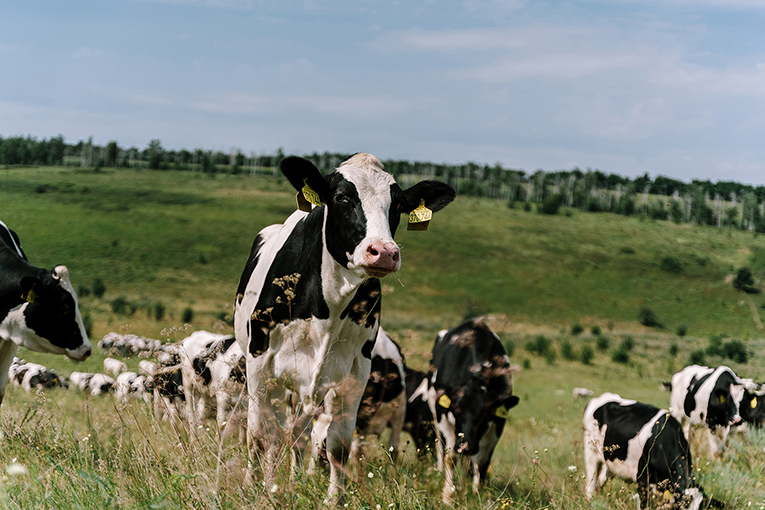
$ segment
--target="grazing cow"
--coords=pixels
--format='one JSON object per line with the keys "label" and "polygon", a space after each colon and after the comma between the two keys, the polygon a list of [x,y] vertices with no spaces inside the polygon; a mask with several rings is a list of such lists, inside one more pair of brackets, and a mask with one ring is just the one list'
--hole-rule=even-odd
{"label": "grazing cow", "polygon": [[593,395],[593,391],[586,388],[576,387],[572,389],[572,395],[573,399],[585,398],[589,398]]}
{"label": "grazing cow", "polygon": [[443,501],[450,504],[454,490],[453,475],[457,453],[470,457],[473,477],[473,490],[477,492],[481,481],[485,478],[493,453],[505,426],[508,410],[518,404],[519,398],[513,395],[513,374],[520,371],[520,367],[512,366],[500,340],[481,319],[477,318],[466,322],[450,330],[439,332],[433,351],[430,369],[428,401],[440,438],[436,446],[439,470],[445,471]]}
{"label": "grazing cow", "polygon": [[[330,463],[329,497],[333,497],[344,488],[344,470],[355,427],[357,411],[368,376],[381,306],[380,279],[400,269],[400,251],[393,239],[402,213],[419,222],[426,207],[435,213],[453,200],[456,192],[443,182],[423,181],[403,191],[374,156],[362,153],[345,160],[333,174],[323,177],[312,163],[299,157],[286,157],[280,164],[280,169],[302,197],[318,205],[309,212],[296,211],[283,224],[267,226],[257,235],[239,283],[234,308],[235,336],[247,357],[248,411],[248,442],[253,459],[255,449],[265,449],[264,480],[269,486],[280,442],[301,432],[322,403],[332,422],[328,424],[326,449]],[[252,476],[248,468],[247,482]]]}
{"label": "grazing cow", "polygon": [[110,332],[103,337],[98,343],[99,348],[112,354],[120,356],[139,355],[144,352],[152,353],[156,351],[163,350],[163,346],[159,340],[146,338],[131,334],[119,334],[114,332]]}
{"label": "grazing cow", "polygon": [[33,363],[29,363],[16,357],[14,357],[8,373],[9,378],[14,385],[22,387],[27,393],[39,387],[46,388],[59,388],[64,387],[66,381],[56,373],[56,371],[39,364]]}
{"label": "grazing cow", "polygon": [[646,508],[649,486],[654,485],[663,492],[668,490],[672,495],[674,504],[693,510],[697,510],[702,503],[703,491],[694,482],[690,448],[678,422],[667,410],[661,410],[654,406],[625,399],[614,393],[605,393],[589,401],[584,413],[584,459],[586,475],[586,495],[589,500],[605,483],[611,474],[638,484],[639,508]]}
{"label": "grazing cow", "polygon": [[403,430],[411,435],[414,441],[417,455],[421,457],[428,453],[435,455],[436,437],[436,431],[431,410],[428,401],[429,378],[428,373],[405,367],[405,374],[407,401],[405,418]]}
{"label": "grazing cow", "polygon": [[121,373],[127,371],[127,364],[123,362],[113,358],[108,357],[104,359],[103,364],[105,372],[112,373],[116,378]]}
{"label": "grazing cow", "polygon": [[91,353],[91,348],[78,306],[77,296],[69,279],[68,269],[62,265],[57,265],[50,271],[31,265],[22,249],[17,235],[0,221],[0,404],[4,395],[8,379],[8,371],[19,345],[34,351],[61,354],[79,361],[86,359]]}
{"label": "grazing cow", "polygon": [[710,451],[716,458],[721,456],[731,425],[737,425],[741,420],[737,404],[742,400],[743,387],[741,381],[731,369],[725,366],[714,368],[692,365],[673,375],[671,383],[672,387],[670,409],[674,417],[682,424],[685,437],[689,440],[690,429],[692,425],[703,425],[707,430]]}
{"label": "grazing cow", "polygon": [[148,404],[150,401],[147,385],[147,376],[139,374],[135,372],[123,372],[118,375],[114,386],[115,398],[118,402],[126,403],[130,397],[141,399]]}
{"label": "grazing cow", "polygon": [[138,367],[147,377],[146,386],[153,393],[155,421],[160,422],[166,419],[171,423],[175,423],[177,416],[182,411],[185,398],[183,388],[183,378],[179,367],[180,358],[177,354],[163,353],[168,355],[164,359],[155,364],[147,360],[141,360]]}
{"label": "grazing cow", "polygon": [[91,393],[91,395],[96,396],[112,392],[114,388],[115,380],[107,375],[98,373],[71,372],[70,379],[74,386],[82,391]]}
{"label": "grazing cow", "polygon": [[215,356],[207,362],[211,377],[209,385],[209,392],[215,399],[217,414],[216,418],[219,432],[222,437],[227,437],[236,426],[246,424],[246,420],[241,420],[241,411],[245,410],[247,401],[245,384],[246,380],[246,363],[244,353],[237,342],[227,340],[221,343],[219,352],[210,354]]}
{"label": "grazing cow", "polygon": [[737,394],[734,395],[737,401],[741,422],[737,427],[731,426],[731,433],[736,432],[742,432],[750,425],[757,429],[761,428],[765,422],[765,385],[760,383],[756,383],[751,379],[745,379],[741,379],[744,391],[740,395],[740,400]]}

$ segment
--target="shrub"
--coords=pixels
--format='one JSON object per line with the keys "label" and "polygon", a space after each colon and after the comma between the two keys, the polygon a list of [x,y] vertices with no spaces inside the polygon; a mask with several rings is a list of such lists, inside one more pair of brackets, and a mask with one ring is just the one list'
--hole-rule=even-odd
{"label": "shrub", "polygon": [[630,336],[626,336],[622,341],[620,345],[619,350],[631,351],[634,348],[635,344],[634,338]]}
{"label": "shrub", "polygon": [[102,298],[105,292],[106,288],[104,282],[100,278],[96,278],[93,282],[92,289],[94,295],[98,298]]}
{"label": "shrub", "polygon": [[515,343],[511,340],[505,340],[504,344],[503,345],[508,356],[508,357],[512,357],[514,353],[516,347]]}
{"label": "shrub", "polygon": [[531,363],[529,359],[524,359],[522,363],[522,365],[523,369],[527,370],[531,368]]}
{"label": "shrub", "polygon": [[746,267],[739,269],[735,278],[733,281],[733,287],[739,290],[744,290],[745,288],[754,284],[752,273],[750,269]]}
{"label": "shrub", "polygon": [[679,348],[677,343],[672,343],[669,348],[669,354],[671,357],[675,357],[678,354]]}
{"label": "shrub", "polygon": [[625,364],[629,363],[629,352],[622,347],[618,348],[612,355],[612,360],[617,363]]}
{"label": "shrub", "polygon": [[705,355],[704,350],[696,350],[690,353],[689,364],[701,365],[705,365]]}
{"label": "shrub", "polygon": [[92,334],[93,322],[93,320],[88,310],[82,316],[83,324],[87,335],[89,338]]}
{"label": "shrub", "polygon": [[576,336],[580,334],[584,331],[584,328],[578,323],[577,323],[572,326],[571,331],[572,335]]}
{"label": "shrub", "polygon": [[580,358],[581,362],[586,365],[590,365],[594,356],[594,352],[591,346],[586,345],[581,348]]}
{"label": "shrub", "polygon": [[745,346],[742,341],[736,340],[732,340],[724,344],[723,349],[726,356],[737,363],[745,364],[748,360],[748,355]]}
{"label": "shrub", "polygon": [[682,266],[679,260],[671,256],[663,258],[660,265],[660,269],[666,272],[678,274],[682,272]]}
{"label": "shrub", "polygon": [[596,325],[591,328],[591,333],[596,336],[600,335],[601,331],[601,329],[600,327]]}
{"label": "shrub", "polygon": [[156,303],[155,303],[153,308],[154,310],[154,316],[156,321],[159,321],[163,319],[165,315],[166,309],[165,305],[160,301]]}
{"label": "shrub", "polygon": [[709,343],[706,349],[706,355],[713,356],[725,356],[725,352],[723,348],[722,339],[725,338],[721,335],[714,335],[709,338]]}
{"label": "shrub", "polygon": [[90,290],[87,286],[83,285],[79,285],[77,291],[77,293],[78,297],[83,298],[81,297],[86,297],[90,294]]}
{"label": "shrub", "polygon": [[193,308],[189,307],[187,307],[183,310],[182,314],[181,319],[183,323],[191,323],[194,317],[194,312]]}
{"label": "shrub", "polygon": [[687,326],[683,325],[679,325],[677,328],[676,332],[677,336],[684,337],[687,333]]}
{"label": "shrub", "polygon": [[561,207],[563,199],[560,194],[556,194],[544,200],[540,209],[540,212],[545,214],[552,215],[556,215]]}
{"label": "shrub", "polygon": [[568,341],[564,341],[561,345],[561,355],[564,359],[568,361],[572,361],[576,359],[576,355],[573,348],[572,344]]}
{"label": "shrub", "polygon": [[639,322],[645,326],[650,327],[661,327],[661,323],[659,322],[658,318],[651,308],[644,306],[639,309],[638,318]]}
{"label": "shrub", "polygon": [[542,335],[538,335],[533,341],[526,342],[525,349],[530,352],[543,356],[547,353],[551,346],[551,341]]}
{"label": "shrub", "polygon": [[610,342],[609,338],[604,335],[599,335],[597,338],[596,342],[596,346],[599,351],[604,352],[608,351],[608,350],[610,346]]}
{"label": "shrub", "polygon": [[531,203],[529,202],[525,202],[523,206],[523,210],[527,212],[531,212],[532,208]]}
{"label": "shrub", "polygon": [[130,314],[132,315],[135,311],[135,306],[127,300],[126,296],[120,296],[111,301],[110,305],[113,312],[119,315],[126,315]]}
{"label": "shrub", "polygon": [[634,254],[635,252],[635,251],[632,247],[626,246],[624,246],[620,248],[620,252],[627,254]]}
{"label": "shrub", "polygon": [[545,360],[548,365],[552,365],[555,361],[557,356],[554,348],[550,347],[545,353],[544,356]]}

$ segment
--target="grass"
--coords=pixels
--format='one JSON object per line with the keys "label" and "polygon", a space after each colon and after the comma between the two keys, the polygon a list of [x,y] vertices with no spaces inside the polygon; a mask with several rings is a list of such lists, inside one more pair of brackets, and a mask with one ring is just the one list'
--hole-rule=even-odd
{"label": "grass", "polygon": [[[659,392],[659,383],[684,366],[693,351],[706,349],[712,334],[742,341],[750,355],[747,365],[707,354],[708,364],[727,364],[743,376],[765,380],[765,341],[751,310],[762,310],[763,296],[738,293],[726,279],[748,264],[762,278],[765,238],[750,233],[604,214],[541,215],[489,200],[461,197],[435,217],[428,232],[398,231],[403,263],[400,273],[384,280],[383,325],[402,346],[410,366],[425,369],[436,332],[474,313],[488,314],[490,327],[506,342],[517,346],[511,358],[517,365],[529,360],[514,387],[522,402],[512,411],[494,458],[490,483],[478,496],[471,494],[466,474],[461,474],[456,502],[458,508],[634,508],[634,487],[613,479],[591,505],[583,500],[581,416],[586,402],[571,400],[574,386],[616,393],[667,408],[670,394]],[[110,330],[175,341],[198,329],[228,332],[234,291],[254,237],[263,226],[283,221],[294,209],[294,191],[276,178],[107,169],[97,172],[56,168],[0,170],[1,219],[18,232],[31,262],[44,267],[67,263],[75,288],[91,288],[96,278],[105,282],[104,296],[82,296],[81,309],[93,319],[93,344]],[[206,429],[196,440],[187,431],[156,423],[143,403],[117,404],[110,397],[88,398],[77,392],[53,391],[31,395],[10,387],[0,411],[0,468],[19,463],[28,473],[0,479],[0,496],[6,508],[268,508],[286,506],[314,509],[326,494],[327,474],[307,477],[302,471],[291,481],[284,466],[276,489],[242,486],[241,468],[246,456],[241,444],[226,444],[218,476],[218,443]],[[345,499],[351,508],[440,508],[441,477],[430,462],[417,462],[410,450],[398,466],[390,466],[381,448],[373,448],[367,465],[354,474]],[[704,440],[693,443],[702,484],[729,508],[765,507],[763,433],[733,438],[724,462],[709,460]],[[97,352],[84,363],[22,350],[19,355],[67,374],[73,371],[101,371],[105,353]],[[613,364],[611,350],[598,350],[598,337],[607,338],[611,349],[632,337],[628,364]],[[560,356],[551,360],[522,348],[542,335]],[[637,315],[641,307],[649,307],[664,328],[642,326]],[[592,352],[589,365],[561,355],[567,342],[572,353]],[[667,257],[679,262],[669,272],[661,268]],[[182,323],[185,309],[194,311],[190,325]],[[122,314],[115,313],[111,303],[120,299]],[[571,335],[571,324],[582,325],[579,335]],[[157,320],[157,303],[161,303],[165,314]],[[125,358],[132,370],[139,360]]]}

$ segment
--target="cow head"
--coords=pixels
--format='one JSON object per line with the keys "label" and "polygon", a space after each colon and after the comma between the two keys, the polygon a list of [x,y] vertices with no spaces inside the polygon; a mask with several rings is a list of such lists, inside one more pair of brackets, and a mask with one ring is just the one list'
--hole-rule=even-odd
{"label": "cow head", "polygon": [[719,427],[727,427],[731,425],[737,425],[741,420],[738,403],[742,400],[740,395],[743,391],[743,387],[740,379],[729,369],[721,371],[713,387],[709,398],[706,422],[711,429]]}
{"label": "cow head", "polygon": [[22,305],[24,328],[20,344],[31,350],[65,355],[79,361],[86,359],[92,351],[78,306],[77,296],[69,278],[68,270],[65,266],[59,265],[49,272],[43,273],[39,276],[26,276],[21,279],[21,291],[27,302]]}
{"label": "cow head", "polygon": [[361,278],[375,277],[380,278],[397,271],[401,264],[399,246],[392,240],[402,214],[408,214],[422,203],[433,212],[440,210],[455,198],[455,192],[449,185],[435,181],[423,181],[405,190],[400,188],[392,176],[384,171],[382,163],[372,155],[359,153],[344,161],[334,173],[324,177],[309,160],[293,156],[285,158],[280,164],[280,169],[296,189],[301,192],[307,187],[315,193],[322,205],[326,206],[324,228],[325,246],[335,261]]}
{"label": "cow head", "polygon": [[765,421],[765,388],[761,385],[754,385],[754,387],[745,387],[739,405],[739,413],[743,422],[749,423],[758,428],[762,426]]}

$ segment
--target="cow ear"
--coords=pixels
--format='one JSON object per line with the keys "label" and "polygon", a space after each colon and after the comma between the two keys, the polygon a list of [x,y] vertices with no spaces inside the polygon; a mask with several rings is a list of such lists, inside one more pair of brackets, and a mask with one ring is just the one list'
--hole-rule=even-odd
{"label": "cow ear", "polygon": [[21,287],[21,293],[20,298],[30,303],[33,303],[37,297],[39,292],[41,292],[43,286],[41,281],[38,277],[26,276],[21,279],[20,285]]}
{"label": "cow ear", "polygon": [[424,201],[424,205],[433,212],[437,212],[453,201],[456,196],[455,190],[447,184],[437,181],[429,180],[427,181],[422,181],[403,191],[403,195],[401,201],[401,212],[407,214],[411,212],[420,205],[420,200]]}
{"label": "cow ear", "polygon": [[518,405],[519,401],[519,397],[514,395],[513,395],[509,397],[508,397],[505,402],[505,406],[509,409],[510,409]]}
{"label": "cow ear", "polygon": [[281,171],[297,191],[302,192],[306,185],[317,194],[322,203],[326,203],[330,200],[331,192],[328,183],[317,168],[313,163],[303,158],[295,156],[290,156],[281,160],[279,165]]}

